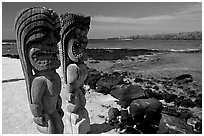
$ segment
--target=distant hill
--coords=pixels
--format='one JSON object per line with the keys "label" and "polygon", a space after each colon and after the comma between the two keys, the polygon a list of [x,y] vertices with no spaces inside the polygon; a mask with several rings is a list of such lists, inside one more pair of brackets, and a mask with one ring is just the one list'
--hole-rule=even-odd
{"label": "distant hill", "polygon": [[[197,31],[193,32],[186,32],[174,33],[170,33],[156,34],[152,34],[138,35],[134,35],[125,37],[123,36],[119,37],[107,38],[109,40],[202,40],[202,32],[200,31]],[[5,40],[2,40],[2,42],[16,42],[16,40],[14,39],[9,39]]]}
{"label": "distant hill", "polygon": [[169,33],[157,34],[153,34],[137,35],[129,36],[125,37],[121,36],[121,37],[108,38],[106,39],[112,40],[116,39],[123,40],[127,40],[125,39],[131,40],[129,39],[134,40],[202,40],[202,32],[200,31],[197,31],[193,32],[187,32],[173,33]]}

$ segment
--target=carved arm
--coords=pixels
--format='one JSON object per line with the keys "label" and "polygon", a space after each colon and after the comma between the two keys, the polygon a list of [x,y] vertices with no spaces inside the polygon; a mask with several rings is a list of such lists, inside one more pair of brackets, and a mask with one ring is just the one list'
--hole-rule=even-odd
{"label": "carved arm", "polygon": [[61,117],[61,119],[64,115],[64,113],[61,107],[62,107],[62,99],[60,95],[59,96],[57,102],[56,108],[58,112]]}
{"label": "carved arm", "polygon": [[30,109],[34,117],[34,119],[33,119],[35,123],[41,126],[44,126],[45,122],[45,114],[44,116],[42,110],[43,112],[42,102],[41,104],[42,97],[44,93],[45,87],[46,86],[45,81],[43,78],[35,78],[32,83],[31,91],[31,95],[32,103],[30,105]]}
{"label": "carved arm", "polygon": [[76,87],[75,83],[78,78],[78,73],[77,69],[75,65],[69,65],[67,68],[67,79],[66,90],[68,94],[67,95],[67,100],[70,102],[72,102],[74,97]]}

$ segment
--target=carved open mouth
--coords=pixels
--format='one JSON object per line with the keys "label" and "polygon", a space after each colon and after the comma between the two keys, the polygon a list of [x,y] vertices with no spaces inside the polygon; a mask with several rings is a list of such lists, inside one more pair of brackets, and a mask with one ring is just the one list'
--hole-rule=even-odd
{"label": "carved open mouth", "polygon": [[45,51],[39,50],[41,51],[36,51],[32,53],[32,59],[40,66],[44,66],[49,64],[53,61],[58,60],[58,56],[59,52],[57,51]]}
{"label": "carved open mouth", "polygon": [[86,49],[87,48],[82,47],[78,41],[74,41],[72,49],[73,55],[78,58],[81,58],[83,56]]}

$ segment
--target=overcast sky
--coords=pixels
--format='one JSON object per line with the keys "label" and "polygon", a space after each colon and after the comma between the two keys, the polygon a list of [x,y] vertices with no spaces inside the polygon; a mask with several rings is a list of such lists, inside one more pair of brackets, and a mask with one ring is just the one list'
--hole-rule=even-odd
{"label": "overcast sky", "polygon": [[12,2],[2,2],[2,39],[15,39],[15,34],[13,26],[15,17],[20,10],[24,8],[35,6],[44,6],[52,9],[56,11],[59,15],[67,12],[80,13],[91,16],[91,27],[90,31],[88,35],[89,39],[94,39],[103,38],[124,36],[128,36],[138,34],[153,34],[160,33],[179,32],[198,31],[202,31],[202,3],[196,2],[138,2],[100,2],[71,2],[43,2],[30,3],[20,2],[16,3]]}

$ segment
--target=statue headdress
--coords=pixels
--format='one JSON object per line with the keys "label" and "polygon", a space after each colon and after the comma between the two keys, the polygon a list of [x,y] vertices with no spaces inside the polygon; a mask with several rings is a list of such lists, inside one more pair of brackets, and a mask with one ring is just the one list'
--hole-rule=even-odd
{"label": "statue headdress", "polygon": [[32,103],[31,96],[31,85],[33,78],[32,66],[31,66],[28,55],[28,49],[29,43],[36,41],[40,41],[43,39],[42,38],[46,37],[48,33],[46,32],[50,31],[54,32],[54,34],[58,41],[60,41],[60,31],[61,27],[60,20],[59,16],[52,10],[44,7],[31,7],[33,8],[28,8],[21,10],[19,14],[16,17],[14,25],[16,34],[17,44],[18,53],[19,55],[23,71],[25,78],[27,91],[28,97],[29,102]]}
{"label": "statue headdress", "polygon": [[59,46],[61,65],[62,66],[63,78],[64,82],[67,83],[67,77],[66,68],[69,63],[69,58],[67,54],[67,45],[69,41],[71,35],[70,34],[71,31],[76,28],[90,28],[90,20],[91,20],[90,16],[85,16],[80,14],[66,13],[61,15],[60,16],[61,22],[61,26],[62,26],[60,34],[61,34],[61,44]]}

